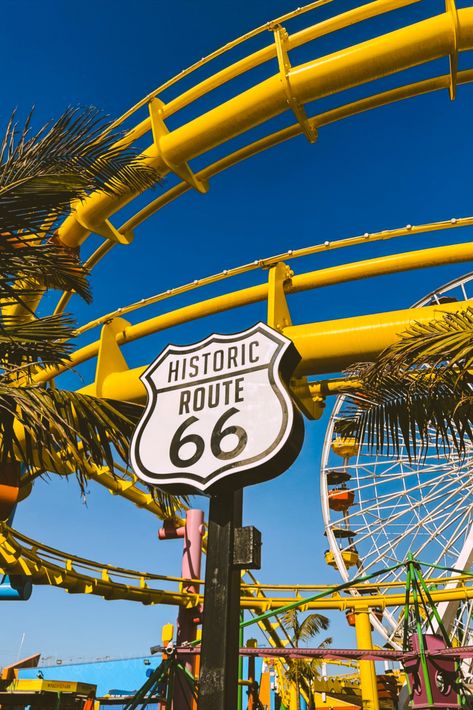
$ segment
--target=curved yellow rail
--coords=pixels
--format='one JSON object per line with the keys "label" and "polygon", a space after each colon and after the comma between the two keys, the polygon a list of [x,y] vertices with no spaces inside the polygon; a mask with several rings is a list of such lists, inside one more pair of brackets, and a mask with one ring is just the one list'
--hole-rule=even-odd
{"label": "curved yellow rail", "polygon": [[107,599],[123,599],[140,602],[144,604],[154,604],[158,603],[193,607],[200,601],[198,597],[187,592],[158,589],[149,585],[156,582],[177,583],[184,581],[179,578],[140,572],[98,563],[77,556],[69,555],[24,536],[3,525],[0,529],[0,569],[3,574],[14,574],[29,577],[34,585],[51,585],[61,587],[70,593],[79,593],[99,595]]}
{"label": "curved yellow rail", "polygon": [[[202,596],[178,590],[159,589],[149,586],[157,582],[181,584],[191,581],[180,577],[138,571],[101,563],[60,551],[23,535],[3,524],[0,528],[0,573],[27,576],[36,585],[52,585],[64,588],[69,592],[99,595],[108,599],[124,599],[149,604],[159,603],[192,607],[204,600]],[[284,585],[260,584],[253,579],[242,584],[241,606],[252,611],[268,611],[301,600],[301,609],[338,609],[398,606],[403,603],[405,591],[403,582],[369,582],[370,594],[366,595],[367,584],[354,584],[351,588],[366,594],[355,597],[345,596],[336,591],[324,598],[305,602],[300,592],[320,592],[334,590],[332,585]],[[436,601],[473,598],[473,575],[456,575],[425,580],[431,587],[432,598]],[[265,591],[280,592],[292,592],[291,596],[281,594],[268,596]],[[449,585],[448,589],[437,589],[444,585]],[[202,585],[203,580],[191,580]],[[380,590],[389,589],[388,593]]]}
{"label": "curved yellow rail", "polygon": [[[152,133],[153,143],[143,154],[145,160],[163,175],[171,171],[182,177],[184,183],[202,191],[206,190],[204,179],[195,176],[188,164],[191,159],[201,155],[279,114],[291,110],[295,113],[300,130],[309,134],[318,126],[317,118],[312,124],[304,113],[304,104],[389,75],[402,75],[403,70],[444,57],[452,58],[451,76],[431,79],[422,87],[415,85],[402,86],[391,92],[384,92],[382,104],[427,91],[449,87],[452,97],[457,83],[456,58],[458,53],[473,48],[473,10],[468,8],[450,11],[296,67],[291,67],[288,54],[293,48],[307,44],[316,38],[376,15],[411,3],[406,1],[378,0],[291,35],[286,35],[278,21],[267,26],[274,40],[269,46],[224,69],[165,104],[154,98],[146,97],[151,115],[132,129],[123,140],[124,144],[137,140],[148,132]],[[59,229],[59,235],[64,244],[75,246],[83,242],[92,231],[114,241],[128,242],[127,231],[121,233],[108,223],[109,218],[123,206],[133,200],[136,195],[131,193],[119,197],[96,193],[81,204]],[[276,56],[280,59],[280,72],[171,131],[164,125],[167,118],[223,84]],[[349,104],[348,114],[342,105],[330,119],[336,120],[380,104],[377,95],[364,98],[365,105]],[[463,72],[462,81],[471,81],[472,77]]]}
{"label": "curved yellow rail", "polygon": [[[179,75],[149,95],[117,121],[117,125],[129,121],[146,103],[150,115],[127,132],[120,145],[130,144],[149,133],[153,144],[142,154],[143,160],[164,175],[171,171],[183,181],[141,210],[118,229],[111,224],[110,217],[137,196],[132,192],[118,196],[97,192],[78,204],[59,228],[59,239],[66,245],[78,247],[92,231],[105,238],[104,245],[88,260],[91,266],[109,251],[111,244],[130,244],[132,230],[158,209],[181,195],[187,189],[207,190],[208,177],[249,156],[300,133],[304,133],[311,143],[315,140],[317,127],[375,107],[446,87],[453,99],[457,83],[473,81],[473,70],[457,71],[458,53],[473,48],[473,7],[456,10],[453,2],[448,4],[446,12],[295,67],[291,67],[290,52],[320,37],[375,16],[412,4],[412,0],[376,0],[289,35],[281,24],[315,9],[325,1],[321,0],[286,15],[233,42]],[[370,359],[394,340],[410,321],[438,317],[438,309],[416,313],[412,311],[288,327],[283,330],[295,343],[303,357],[298,375],[333,372],[350,365],[353,361]],[[284,283],[284,293],[288,294],[354,279],[472,259],[473,249],[470,244],[465,244],[390,256],[293,276]],[[268,284],[262,284],[197,303],[134,325],[126,323],[117,331],[116,340],[118,346],[166,328],[268,298]],[[166,125],[166,119],[232,80],[276,57],[279,69],[276,74],[171,130]],[[214,58],[264,32],[272,39],[268,45],[224,68],[164,104],[156,95],[162,91],[178,87],[180,78],[209,63]],[[145,394],[139,378],[142,368],[111,374],[84,390],[95,395],[140,401]],[[271,117],[289,111],[296,117],[296,124],[231,152],[231,139],[267,122]],[[400,77],[398,88],[365,97],[356,102],[343,103],[343,91],[389,75]],[[450,58],[450,73],[408,85],[402,85],[403,70],[431,62],[442,57]],[[327,95],[341,95],[341,105],[312,120],[307,117],[304,104]],[[227,143],[230,147],[228,154],[196,175],[189,166],[189,161]],[[101,345],[98,340],[76,351],[69,366],[74,366],[96,356]],[[296,256],[357,243],[365,237],[296,251]],[[376,240],[417,232],[408,225],[403,230],[366,236]],[[284,258],[293,258],[291,251],[253,264],[266,269]],[[38,381],[47,381],[61,371],[47,368],[37,375]],[[111,313],[113,318],[135,309],[137,305]],[[207,285],[229,274],[225,273],[204,280]],[[175,291],[182,293],[201,283],[197,282]],[[170,294],[161,294],[148,302],[162,300]],[[67,299],[66,294],[57,307],[61,311]],[[460,223],[453,220],[450,224],[432,228],[445,228]],[[240,273],[252,267],[248,265],[231,273]],[[346,332],[356,334],[347,343]]]}
{"label": "curved yellow rail", "polygon": [[[371,109],[428,92],[448,89],[453,99],[457,85],[473,81],[473,70],[457,71],[457,53],[473,49],[473,7],[456,11],[453,1],[445,13],[292,68],[290,62],[290,50],[352,24],[410,4],[417,0],[377,0],[290,35],[281,26],[297,15],[308,13],[329,0],[320,0],[260,28],[211,55],[153,92],[116,122],[116,126],[134,118],[146,105],[150,114],[127,133],[121,144],[133,143],[149,133],[150,145],[142,157],[162,175],[173,172],[181,181],[134,214],[126,223],[116,228],[109,219],[137,196],[133,192],[119,197],[96,192],[76,207],[59,229],[59,238],[65,246],[80,246],[93,231],[105,240],[88,262],[91,268],[116,245],[130,244],[133,230],[151,215],[191,189],[207,192],[209,179],[241,161],[302,133],[313,143],[320,127]],[[187,593],[151,588],[151,581],[181,582],[183,580],[143,574],[71,557],[5,529],[0,536],[0,566],[5,572],[27,574],[37,584],[54,584],[73,592],[98,594],[107,598],[130,599],[147,603],[194,605],[201,599]],[[416,311],[404,311],[281,328],[302,353],[301,375],[333,372],[357,360],[367,360],[396,338],[414,318],[427,320],[466,305],[448,304]],[[429,266],[472,260],[473,245],[465,244],[399,254],[290,276],[283,282],[281,296],[345,281]],[[271,268],[283,260],[365,242],[472,224],[472,217],[467,219],[388,231],[286,253],[216,275],[111,313],[78,330],[80,335],[93,326],[104,325],[142,307],[249,270]],[[123,322],[115,333],[116,347],[172,326],[243,305],[272,299],[269,283],[211,298],[133,325]],[[279,69],[276,74],[171,130],[166,126],[167,119],[229,81],[276,57]],[[267,33],[270,44],[219,71],[164,104],[157,95],[177,87],[179,80],[250,38]],[[84,390],[100,396],[140,401],[144,394],[138,377],[143,367],[128,371],[108,374]],[[89,471],[89,475],[110,490],[159,515],[161,511],[128,473],[115,479],[106,469]],[[262,612],[293,602],[295,597],[282,594],[290,588],[258,585],[255,581],[243,588],[242,607]],[[450,58],[451,73],[404,85],[402,71],[444,57]],[[343,103],[343,91],[394,74],[400,85],[388,91],[368,95],[355,102]],[[308,602],[302,608],[366,608],[367,597],[345,597],[335,594],[327,599]],[[250,130],[289,110],[297,122],[254,142]],[[464,578],[455,589],[433,590],[435,600],[473,598],[470,578]],[[328,95],[340,95],[340,106],[317,116],[308,117],[306,104]],[[369,606],[399,606],[405,600],[402,590],[394,589],[387,594],[369,596]],[[95,357],[104,343],[100,339],[75,352],[70,367]],[[279,631],[263,620],[261,624],[276,645],[280,645]],[[37,381],[49,380],[61,371],[47,368],[37,375]],[[198,173],[193,172],[189,160],[202,155],[205,165]],[[226,153],[218,162],[212,162],[212,149],[223,145]],[[242,135],[245,145],[234,151],[231,140]],[[308,587],[291,586],[290,591],[298,597]],[[64,308],[69,294],[63,295],[56,310]]]}

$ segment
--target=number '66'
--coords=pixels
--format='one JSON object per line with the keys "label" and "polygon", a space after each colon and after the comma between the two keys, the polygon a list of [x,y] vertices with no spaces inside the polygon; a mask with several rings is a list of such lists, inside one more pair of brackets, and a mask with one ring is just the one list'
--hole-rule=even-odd
{"label": "number '66'", "polygon": [[[210,446],[213,456],[221,460],[228,460],[234,458],[240,454],[246,446],[248,438],[246,431],[241,426],[235,425],[224,426],[233,415],[239,412],[238,408],[232,407],[221,416],[216,423],[210,438]],[[184,421],[177,429],[171,441],[169,453],[170,459],[173,465],[179,468],[187,468],[198,462],[204,453],[206,444],[204,440],[200,435],[193,433],[185,434],[186,430],[199,419],[192,415]],[[237,436],[237,445],[229,451],[221,448],[222,441],[229,435]],[[182,447],[187,444],[194,444],[195,452],[188,458],[181,458]]]}

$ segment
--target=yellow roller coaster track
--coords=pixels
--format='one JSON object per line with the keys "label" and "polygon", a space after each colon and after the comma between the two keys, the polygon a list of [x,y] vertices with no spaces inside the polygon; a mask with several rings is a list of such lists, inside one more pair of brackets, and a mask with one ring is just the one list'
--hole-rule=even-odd
{"label": "yellow roller coaster track", "polygon": [[[411,5],[422,0],[377,0],[290,34],[284,26],[297,16],[307,16],[331,0],[319,0],[262,26],[213,53],[152,92],[115,122],[116,127],[137,120],[119,144],[126,146],[149,135],[150,145],[143,153],[143,160],[163,176],[172,173],[179,181],[118,227],[109,220],[138,196],[134,193],[118,196],[95,192],[79,204],[59,227],[58,236],[63,245],[78,247],[93,233],[105,239],[86,262],[91,269],[114,247],[131,244],[134,230],[149,217],[191,189],[206,193],[211,178],[244,160],[301,134],[313,143],[322,127],[365,111],[430,92],[446,89],[453,100],[458,85],[473,81],[473,69],[457,70],[459,53],[473,49],[473,8],[456,9],[454,0],[447,0],[446,12],[298,66],[291,66],[290,52],[331,33],[379,15]],[[335,372],[357,360],[368,360],[397,338],[412,320],[430,320],[445,312],[464,308],[467,302],[402,311],[300,325],[277,320],[289,294],[362,278],[473,259],[473,246],[469,243],[412,251],[294,275],[288,267],[280,268],[281,262],[358,244],[472,225],[472,217],[418,226],[412,225],[289,251],[211,276],[120,308],[77,329],[78,336],[99,325],[103,326],[100,339],[75,351],[68,368],[99,356],[95,381],[82,390],[94,395],[135,401],[143,400],[144,390],[138,378],[144,368],[110,370],[101,366],[101,352],[113,356],[113,348],[175,325],[257,302],[268,301],[268,320],[294,341],[302,356],[294,394],[301,399],[337,393],[348,384],[335,380],[311,382],[307,393],[302,376]],[[146,574],[100,564],[61,553],[3,527],[0,539],[0,565],[4,572],[27,574],[35,584],[54,584],[70,591],[96,594],[109,598],[132,599],[146,603],[195,604],[201,599],[180,591],[167,591],[150,587],[154,581],[183,582],[177,578]],[[122,316],[178,295],[257,269],[269,270],[269,279],[258,285],[200,301],[131,325]],[[107,469],[90,469],[87,474],[111,491],[160,516],[162,512],[149,493],[141,489],[134,476],[124,468],[115,478]],[[261,612],[292,602],[295,597],[282,595],[285,590],[299,596],[308,587],[268,587],[252,582],[244,587],[242,607]],[[244,49],[246,40],[270,38],[260,49],[243,57],[164,102],[161,97],[179,89],[179,81],[197,70],[209,69],[213,60],[231,50]],[[212,100],[212,91],[245,75],[246,86],[252,79],[251,70],[266,63],[270,77],[201,113],[198,99]],[[404,84],[404,69],[428,64],[435,73],[439,58],[449,58],[451,72],[413,83]],[[442,582],[450,588],[433,590],[432,595],[437,600],[472,598],[470,578],[458,579],[455,587],[450,577]],[[366,598],[334,596],[309,603],[302,608],[331,608],[366,607]],[[398,606],[404,602],[403,590],[392,589],[389,593],[370,596],[369,606]],[[314,116],[307,115],[313,101],[328,96],[340,96],[340,106]],[[271,133],[270,119],[285,112],[296,118],[295,124]],[[370,95],[373,80],[393,76],[399,84],[395,88]],[[275,627],[267,620],[261,623],[273,644],[281,646],[282,627]],[[193,105],[197,116],[171,129],[166,123],[170,117],[178,124],[181,110]],[[344,104],[344,90],[367,86],[366,97]],[[45,368],[36,374],[37,382],[50,380],[62,370]],[[251,129],[269,125],[265,137],[253,140]],[[207,165],[195,173],[189,163],[198,156]],[[64,293],[55,309],[62,312],[71,294]],[[222,146],[225,156],[213,162],[212,149]],[[232,140],[238,136],[240,148],[234,149]]]}
{"label": "yellow roller coaster track", "polygon": [[[70,593],[94,594],[109,599],[125,599],[148,604],[166,604],[192,607],[203,602],[203,596],[182,591],[182,586],[190,580],[178,577],[138,571],[101,563],[60,551],[23,535],[4,524],[0,525],[0,572],[4,574],[28,576],[35,585],[54,585],[64,588]],[[350,590],[359,590],[365,594],[358,597],[347,596],[336,590],[326,597],[305,602],[301,592],[328,592],[335,588],[327,585],[281,585],[263,584],[253,581],[242,585],[241,607],[252,611],[263,612],[280,608],[298,601],[302,610],[315,609],[339,609],[400,606],[405,600],[405,584],[401,581],[386,583],[370,582],[370,595],[366,595],[366,586],[353,584]],[[432,598],[437,601],[473,598],[473,578],[470,574],[426,579],[426,583],[430,584]],[[179,584],[177,591],[150,586],[156,583]],[[268,591],[279,593],[267,596]],[[447,584],[449,589],[438,589]],[[192,580],[202,585],[202,580]]]}
{"label": "yellow roller coaster track", "polygon": [[[446,12],[292,68],[288,52],[328,34],[376,16],[413,4],[415,0],[376,0],[289,35],[280,24],[317,10],[321,0],[275,20],[219,50],[152,92],[116,122],[117,126],[129,121],[147,105],[149,115],[128,131],[120,144],[128,145],[150,133],[153,144],[142,153],[143,160],[164,175],[171,172],[183,180],[117,228],[112,225],[109,218],[138,195],[132,192],[118,196],[97,192],[76,206],[59,228],[59,239],[68,246],[80,246],[92,231],[106,240],[89,260],[91,267],[114,245],[130,243],[131,231],[156,211],[192,188],[205,192],[208,177],[266,148],[301,133],[314,138],[313,128],[392,102],[447,87],[454,99],[456,84],[473,80],[473,69],[457,73],[457,53],[473,48],[473,8],[456,9],[453,0],[447,3]],[[337,371],[356,360],[369,359],[396,338],[411,320],[428,320],[439,315],[438,307],[411,312],[403,311],[295,326],[289,323],[279,324],[282,331],[295,342],[302,356],[299,376]],[[392,255],[293,276],[289,271],[282,281],[283,295],[351,280],[429,266],[471,260],[473,249],[469,243]],[[118,346],[180,323],[271,298],[269,282],[188,305],[133,325],[119,319],[139,306],[132,304],[82,327],[77,333],[84,333],[89,327],[113,320],[115,340]],[[471,218],[382,232],[286,253],[235,269],[145,300],[143,306],[252,268],[270,268],[286,259],[362,242],[470,224]],[[276,58],[280,71],[170,131],[164,122],[204,96],[210,101],[213,90]],[[450,74],[406,85],[343,105],[343,91],[389,75],[402,82],[404,69],[432,62],[442,57],[450,58]],[[156,96],[179,87],[179,80],[201,67],[209,68],[213,59],[257,36],[271,38],[271,42],[164,103]],[[144,389],[138,378],[144,368],[136,368],[130,371],[98,373],[93,384],[82,390],[96,395],[137,401],[143,399]],[[239,136],[246,138],[254,127],[265,125],[272,117],[288,111],[296,116],[297,124],[231,152],[231,138]],[[341,106],[309,120],[304,105],[327,95],[341,95]],[[207,154],[216,146],[230,147],[228,155],[194,175],[188,161]],[[71,367],[99,355],[101,340],[76,350],[72,358]],[[46,368],[36,376],[40,382],[51,378],[61,371]],[[70,294],[64,294],[56,310],[62,310]],[[466,305],[448,304],[442,310],[455,310]],[[311,384],[311,395],[317,395],[317,384]],[[360,337],[345,338],[347,331]]]}

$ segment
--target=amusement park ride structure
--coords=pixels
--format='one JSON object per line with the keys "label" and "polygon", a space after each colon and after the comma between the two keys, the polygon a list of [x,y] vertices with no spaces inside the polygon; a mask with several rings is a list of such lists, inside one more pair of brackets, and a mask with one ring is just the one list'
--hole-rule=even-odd
{"label": "amusement park ride structure", "polygon": [[[93,233],[104,240],[85,263],[90,270],[114,248],[132,248],[133,233],[144,221],[189,190],[206,193],[211,179],[235,164],[301,134],[312,144],[325,125],[401,100],[444,89],[453,101],[459,86],[473,81],[473,69],[458,70],[458,54],[473,49],[473,7],[457,9],[454,0],[446,0],[445,12],[294,67],[290,52],[329,34],[422,0],[376,0],[291,34],[288,28],[293,18],[308,16],[331,0],[317,0],[235,40],[153,91],[113,124],[128,127],[119,145],[125,146],[149,139],[150,146],[142,151],[143,161],[164,176],[171,172],[180,180],[117,227],[111,221],[113,215],[139,195],[94,193],[74,207],[57,231],[58,241],[76,249]],[[301,324],[291,322],[290,295],[350,281],[446,264],[467,262],[473,258],[472,242],[408,251],[296,274],[292,266],[305,257],[361,244],[405,237],[411,242],[417,235],[435,231],[445,232],[473,225],[473,216],[383,231],[291,250],[204,278],[120,308],[77,328],[78,341],[101,326],[100,336],[75,350],[66,365],[37,367],[35,382],[48,383],[76,365],[96,360],[95,380],[79,391],[95,396],[143,403],[146,393],[140,377],[147,365],[129,370],[122,348],[126,344],[178,325],[259,302],[267,302],[267,324],[293,341],[302,358],[289,388],[295,401],[308,419],[319,419],[327,398],[356,388],[356,382],[342,376],[319,377],[339,372],[356,362],[372,360],[413,322],[427,322],[472,305],[470,276],[438,290],[410,309]],[[329,547],[325,560],[340,571],[344,583],[381,564],[387,550],[391,561],[402,562],[416,536],[421,515],[428,518],[431,545],[442,543],[442,553],[433,553],[427,576],[433,602],[438,603],[450,631],[462,645],[469,645],[473,594],[472,575],[457,572],[471,567],[471,506],[466,497],[454,508],[453,492],[469,478],[468,463],[431,456],[419,467],[404,459],[380,460],[353,442],[334,440],[332,427],[328,430],[322,475],[322,500]],[[97,594],[109,599],[127,599],[149,604],[163,603],[192,608],[202,603],[202,595],[184,590],[182,578],[140,573],[65,554],[22,535],[4,524],[0,536],[0,566],[4,574],[26,576],[35,584],[50,584],[75,592]],[[351,586],[349,596],[332,587],[325,596],[303,597],[320,587],[261,585],[249,574],[245,574],[240,607],[262,614],[297,601],[302,609],[352,609],[358,619],[359,640],[365,650],[371,648],[370,620],[396,648],[405,592],[401,572],[388,572],[379,580],[370,581],[368,597],[362,583]],[[147,511],[162,517],[160,506],[126,466],[118,465],[117,473],[89,466],[88,477]],[[266,63],[277,67],[277,72],[199,115],[199,99]],[[252,271],[262,276],[259,284],[199,300],[199,291],[219,281],[224,287],[232,277]],[[404,70],[431,63],[448,57],[450,72],[405,85]],[[125,319],[156,303],[166,307],[172,297],[187,293],[194,302],[133,323]],[[262,48],[211,74],[212,61],[236,48],[244,51],[247,39],[260,39]],[[39,470],[30,472],[7,492],[12,505],[29,495]],[[269,617],[257,620],[273,646],[282,646],[283,628],[268,621]],[[328,96],[340,96],[340,106],[313,116],[308,114],[313,101]],[[364,707],[377,707],[370,669],[362,672]],[[195,172],[189,162],[198,157],[201,161],[217,146],[225,151],[224,156]],[[196,69],[208,70],[208,77],[179,94],[179,80],[191,77]],[[397,87],[370,95],[374,80],[389,76],[397,81]],[[296,119],[292,125],[272,133],[269,120],[283,113]],[[49,470],[65,476],[70,473],[65,455],[50,460]],[[171,129],[168,121],[179,122],[179,111],[193,105],[198,115]],[[345,103],[343,92],[354,87],[367,88],[365,97]],[[268,133],[252,143],[247,134],[268,124]],[[63,293],[54,312],[63,312],[72,294]],[[406,525],[401,536],[392,533],[398,521]],[[343,397],[336,405],[333,421],[343,408]],[[452,507],[439,513],[439,500]],[[176,95],[165,102],[159,96],[172,92]],[[233,151],[233,138],[240,137],[239,147]],[[419,542],[419,553],[432,548]]]}

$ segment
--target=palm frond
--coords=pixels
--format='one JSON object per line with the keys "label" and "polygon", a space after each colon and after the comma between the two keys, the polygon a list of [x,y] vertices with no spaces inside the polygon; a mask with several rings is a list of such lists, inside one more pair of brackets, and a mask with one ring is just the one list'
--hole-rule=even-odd
{"label": "palm frond", "polygon": [[304,642],[316,636],[320,631],[328,628],[330,623],[328,618],[322,614],[312,613],[301,620],[301,613],[298,609],[294,608],[285,611],[282,615],[282,621],[284,626],[291,636],[291,639],[295,646],[298,646],[300,642]]}
{"label": "palm frond", "polygon": [[81,264],[78,251],[62,246],[53,238],[44,243],[39,237],[0,233],[0,294],[3,304],[24,302],[47,289],[51,288],[69,291],[74,291],[87,302],[91,302],[91,294],[87,279],[87,273]]}
{"label": "palm frond", "polygon": [[28,468],[37,467],[54,470],[61,462],[75,472],[82,486],[84,485],[84,462],[97,466],[106,466],[114,471],[114,448],[122,459],[127,460],[129,440],[138,419],[142,413],[142,407],[127,403],[107,401],[76,393],[36,386],[15,387],[0,381],[0,461],[11,461],[19,457]]}
{"label": "palm frond", "polygon": [[185,495],[177,496],[167,493],[156,487],[153,487],[149,489],[154,500],[160,508],[162,512],[163,520],[169,519],[172,520],[181,511],[183,511],[183,506],[188,506],[190,501],[188,496]]}
{"label": "palm frond", "polygon": [[26,364],[36,362],[40,359],[49,364],[59,364],[65,361],[68,357],[73,344],[67,341],[73,333],[74,320],[67,315],[53,315],[26,321],[13,316],[4,315],[0,316],[0,360],[4,368],[8,368],[13,365]]}
{"label": "palm frond", "polygon": [[300,625],[299,634],[299,639],[301,642],[305,642],[319,634],[323,630],[327,630],[330,623],[328,618],[322,614],[312,613],[303,619]]}
{"label": "palm frond", "polygon": [[159,177],[155,170],[146,166],[137,154],[136,150],[118,143],[122,136],[110,130],[99,111],[92,107],[84,109],[69,107],[57,121],[48,124],[35,134],[30,134],[31,115],[20,129],[13,116],[8,124],[0,154],[0,230],[5,232],[35,234],[46,228],[50,235],[58,218],[69,212],[71,201],[80,200],[91,191],[102,190],[111,194],[118,194],[128,191],[141,192],[157,182]]}
{"label": "palm frond", "polygon": [[421,376],[428,368],[435,368],[442,372],[447,369],[456,371],[459,376],[473,368],[473,310],[471,306],[454,313],[445,313],[442,317],[426,323],[415,322],[404,332],[399,340],[380,354],[377,360],[364,373],[364,378],[373,381],[383,378],[385,371],[392,375],[402,375],[410,370],[418,368]]}
{"label": "palm frond", "polygon": [[344,417],[336,422],[336,431],[343,436],[353,436],[377,452],[385,451],[399,455],[404,446],[409,458],[424,457],[430,445],[443,452],[455,451],[460,457],[464,455],[468,442],[473,442],[473,309],[469,307],[456,313],[446,313],[443,317],[428,323],[413,323],[396,344],[383,351],[375,362],[356,366],[349,371],[362,385],[357,392],[349,395],[349,405],[344,412]]}
{"label": "palm frond", "polygon": [[317,648],[322,649],[326,649],[332,646],[333,642],[333,638],[331,637],[326,637],[323,641],[318,644]]}

